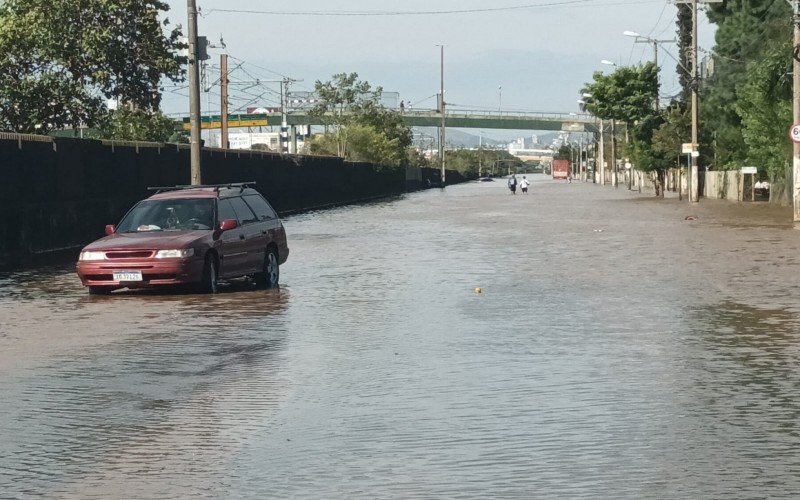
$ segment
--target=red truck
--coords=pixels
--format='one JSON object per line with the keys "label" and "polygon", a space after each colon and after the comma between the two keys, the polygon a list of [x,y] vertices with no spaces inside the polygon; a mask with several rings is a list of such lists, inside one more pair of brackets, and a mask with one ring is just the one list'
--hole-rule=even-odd
{"label": "red truck", "polygon": [[554,179],[562,179],[566,180],[570,174],[570,164],[568,160],[553,160],[551,170],[553,180]]}

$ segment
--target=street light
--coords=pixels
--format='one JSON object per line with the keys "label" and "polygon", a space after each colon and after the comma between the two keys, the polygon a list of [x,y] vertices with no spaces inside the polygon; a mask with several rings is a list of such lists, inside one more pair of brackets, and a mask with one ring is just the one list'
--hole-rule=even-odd
{"label": "street light", "polygon": [[502,113],[502,86],[498,86],[498,112]]}
{"label": "street light", "polygon": [[618,65],[614,62],[609,60],[604,59],[600,61],[602,64],[609,65],[616,67]]}

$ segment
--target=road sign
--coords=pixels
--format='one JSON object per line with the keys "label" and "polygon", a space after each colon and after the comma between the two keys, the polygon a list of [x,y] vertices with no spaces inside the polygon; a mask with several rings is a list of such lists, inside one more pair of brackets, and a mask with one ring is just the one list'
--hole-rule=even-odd
{"label": "road sign", "polygon": [[561,131],[578,132],[584,132],[585,128],[583,124],[579,123],[562,123]]}
{"label": "road sign", "polygon": [[757,174],[757,167],[753,166],[749,166],[745,167],[741,167],[741,173],[744,174]]}
{"label": "road sign", "polygon": [[789,130],[789,136],[792,141],[796,143],[800,143],[800,123],[795,123]]}
{"label": "road sign", "polygon": [[694,147],[693,143],[683,143],[682,146],[682,154],[690,154],[694,151]]}

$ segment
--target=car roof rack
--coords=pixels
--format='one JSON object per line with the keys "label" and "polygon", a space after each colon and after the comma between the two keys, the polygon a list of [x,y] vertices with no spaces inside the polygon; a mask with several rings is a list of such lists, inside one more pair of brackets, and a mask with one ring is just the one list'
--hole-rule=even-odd
{"label": "car roof rack", "polygon": [[200,185],[179,185],[173,186],[151,187],[146,188],[150,191],[156,191],[156,194],[167,191],[186,190],[191,189],[212,188],[217,192],[221,189],[226,188],[230,189],[235,188],[239,188],[243,190],[256,184],[255,180],[254,181],[241,182],[220,184]]}

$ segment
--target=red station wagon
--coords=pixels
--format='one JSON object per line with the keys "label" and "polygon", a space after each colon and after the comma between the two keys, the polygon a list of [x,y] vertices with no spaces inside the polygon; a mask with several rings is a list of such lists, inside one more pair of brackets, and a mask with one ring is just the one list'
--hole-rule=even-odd
{"label": "red station wagon", "polygon": [[193,285],[204,293],[217,293],[218,280],[252,275],[260,286],[276,288],[279,278],[279,265],[286,261],[289,253],[285,231],[281,221],[271,206],[256,190],[249,187],[252,183],[207,186],[178,186],[170,188],[157,188],[156,194],[136,204],[117,226],[106,226],[106,236],[88,245],[81,251],[76,272],[91,294],[105,294],[121,288],[138,288],[175,285]]}

